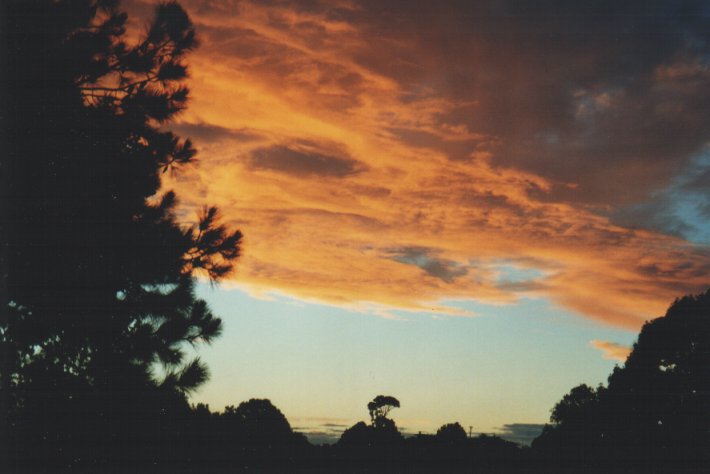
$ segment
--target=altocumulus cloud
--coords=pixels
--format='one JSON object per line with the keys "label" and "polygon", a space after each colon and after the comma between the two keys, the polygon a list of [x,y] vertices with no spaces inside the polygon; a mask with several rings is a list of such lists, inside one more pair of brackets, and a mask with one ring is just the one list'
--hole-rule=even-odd
{"label": "altocumulus cloud", "polygon": [[[280,2],[183,0],[200,32],[203,45],[191,58],[193,102],[177,126],[202,137],[199,168],[166,184],[177,188],[186,211],[206,200],[221,206],[227,219],[242,228],[248,239],[238,278],[242,285],[257,292],[275,288],[296,297],[379,311],[397,309],[456,313],[438,302],[448,298],[514,303],[522,295],[548,297],[571,310],[616,326],[637,330],[646,319],[657,316],[676,295],[706,289],[710,252],[677,214],[676,202],[692,193],[695,210],[710,210],[710,196],[702,190],[710,164],[698,158],[710,141],[710,78],[707,49],[710,39],[710,13],[704,1],[559,2],[467,1],[421,3],[390,1]],[[494,267],[502,258],[537,276],[524,284],[500,284]]]}

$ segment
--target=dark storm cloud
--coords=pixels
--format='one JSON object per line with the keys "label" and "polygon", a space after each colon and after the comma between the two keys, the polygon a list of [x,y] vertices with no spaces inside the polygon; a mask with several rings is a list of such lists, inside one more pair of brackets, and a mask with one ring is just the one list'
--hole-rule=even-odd
{"label": "dark storm cloud", "polygon": [[253,151],[249,159],[249,166],[255,169],[269,170],[291,175],[303,177],[312,176],[341,178],[358,173],[364,170],[364,166],[355,159],[332,156],[309,150],[293,148],[286,146],[272,146],[265,148],[261,148]]}
{"label": "dark storm cloud", "polygon": [[710,9],[704,1],[611,1],[529,2],[496,0],[477,2],[365,2],[364,21],[387,54],[374,55],[364,50],[360,61],[413,87],[423,81],[455,100],[476,102],[475,110],[461,109],[441,116],[442,122],[465,123],[473,132],[498,136],[501,143],[494,149],[495,163],[524,168],[562,183],[577,183],[578,187],[553,186],[551,199],[599,204],[629,204],[644,199],[649,192],[660,188],[710,139],[710,80],[707,57],[710,34]]}

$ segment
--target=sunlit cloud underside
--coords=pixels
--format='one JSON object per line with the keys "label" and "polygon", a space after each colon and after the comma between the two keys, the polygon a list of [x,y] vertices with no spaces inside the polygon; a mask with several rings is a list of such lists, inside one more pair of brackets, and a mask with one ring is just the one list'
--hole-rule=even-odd
{"label": "sunlit cloud underside", "polygon": [[[632,211],[663,189],[701,157],[707,144],[710,109],[700,107],[708,101],[709,67],[670,30],[656,31],[665,43],[662,49],[630,36],[622,48],[610,43],[602,24],[571,9],[556,16],[543,10],[521,16],[453,2],[451,8],[401,6],[391,9],[367,2],[224,2],[188,0],[184,2],[197,26],[202,45],[190,58],[192,103],[172,129],[198,143],[200,163],[170,176],[165,187],[178,191],[187,221],[203,203],[219,205],[225,221],[245,233],[244,253],[233,281],[256,295],[272,292],[393,316],[404,310],[468,316],[473,314],[441,301],[472,300],[504,304],[526,297],[549,298],[560,306],[614,326],[636,329],[647,319],[660,315],[675,296],[704,289],[710,272],[710,251],[679,233],[642,219]],[[652,28],[637,14],[635,32]],[[551,43],[543,30],[561,40]],[[583,41],[596,33],[597,43]]]}

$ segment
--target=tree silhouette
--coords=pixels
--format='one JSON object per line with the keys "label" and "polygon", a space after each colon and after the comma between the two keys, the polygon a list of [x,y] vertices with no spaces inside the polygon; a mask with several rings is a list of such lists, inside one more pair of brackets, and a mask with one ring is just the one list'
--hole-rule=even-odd
{"label": "tree silhouette", "polygon": [[579,424],[585,421],[589,418],[589,413],[595,409],[604,390],[601,385],[597,391],[585,384],[575,387],[558,402],[552,410],[550,419],[553,423],[560,424]]}
{"label": "tree silhouette", "polygon": [[[10,423],[19,454],[24,449],[47,450],[46,458],[56,455],[71,464],[81,457],[108,458],[119,436],[132,429],[131,420],[143,420],[145,437],[159,429],[161,405],[171,405],[174,393],[185,394],[208,379],[207,369],[197,357],[188,361],[185,347],[210,342],[221,333],[221,322],[194,293],[194,278],[200,271],[214,282],[229,274],[238,255],[241,234],[221,226],[216,208],[204,208],[193,226],[179,224],[175,193],[161,190],[161,174],[188,166],[196,154],[191,142],[164,130],[164,125],[187,105],[188,91],[181,81],[186,77],[185,55],[196,46],[195,31],[185,11],[175,1],[159,5],[144,37],[130,45],[125,34],[126,16],[112,0],[44,1],[11,1],[6,6],[7,27],[3,39],[7,46],[8,115],[15,119],[9,125],[8,252],[7,318],[0,322],[0,338],[6,359],[3,364],[0,390],[9,394]],[[81,437],[103,447],[90,454],[75,455]],[[186,408],[183,395],[179,395],[181,410]]]}
{"label": "tree silhouette", "polygon": [[377,395],[367,406],[371,420],[370,426],[361,421],[357,423],[343,432],[337,444],[340,448],[361,450],[366,448],[374,451],[356,451],[357,455],[380,457],[385,456],[390,456],[392,447],[399,445],[404,439],[398,430],[395,422],[386,416],[392,409],[400,406],[400,402],[395,398],[391,396]]}
{"label": "tree silhouette", "polygon": [[546,425],[541,435],[533,442],[533,446],[539,451],[549,455],[554,455],[555,459],[576,462],[598,458],[601,454],[600,447],[603,442],[600,431],[601,417],[601,399],[605,392],[605,388],[601,386],[597,389],[582,384],[571,389],[555,406],[551,411],[550,421],[553,425]]}
{"label": "tree silhouette", "polygon": [[225,408],[223,417],[234,421],[240,432],[242,444],[270,445],[279,444],[287,444],[293,440],[293,434],[290,424],[280,410],[273,405],[269,399],[250,399],[249,401],[243,402],[236,408],[230,406]]}
{"label": "tree silhouette", "polygon": [[368,403],[367,407],[370,415],[372,426],[376,427],[380,426],[384,426],[387,420],[387,415],[392,409],[400,407],[400,402],[395,398],[391,396],[377,395],[372,401]]}
{"label": "tree silhouette", "polygon": [[463,427],[458,422],[442,425],[437,431],[436,436],[437,440],[447,444],[459,444],[464,442],[468,439],[465,431]]}
{"label": "tree silhouette", "polygon": [[648,456],[663,461],[679,459],[704,463],[710,460],[710,315],[710,290],[700,295],[683,297],[672,304],[664,317],[645,323],[623,368],[616,368],[609,378],[608,393],[605,401],[608,412],[609,429],[605,437],[618,446],[622,446],[636,457]]}
{"label": "tree silhouette", "polygon": [[606,462],[636,467],[652,465],[659,470],[663,466],[672,470],[681,466],[702,466],[709,462],[710,442],[710,311],[710,290],[700,295],[683,297],[672,304],[665,315],[644,324],[635,344],[623,367],[616,367],[608,380],[608,387],[591,388],[583,384],[574,388],[553,408],[551,419],[554,425],[547,425],[542,434],[532,445],[535,449],[553,457],[595,463]]}

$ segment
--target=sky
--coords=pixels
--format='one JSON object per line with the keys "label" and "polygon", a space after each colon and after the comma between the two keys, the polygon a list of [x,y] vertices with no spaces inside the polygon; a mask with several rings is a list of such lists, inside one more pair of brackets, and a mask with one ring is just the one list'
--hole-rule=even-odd
{"label": "sky", "polygon": [[[674,298],[708,289],[710,268],[710,1],[543,1],[243,0],[182,0],[197,29],[201,45],[189,58],[191,103],[170,129],[194,140],[199,152],[197,164],[164,177],[164,189],[175,189],[181,201],[181,217],[188,226],[202,205],[218,205],[225,223],[245,233],[243,251],[235,273],[217,287],[201,283],[200,294],[225,321],[225,335],[200,354],[211,366],[212,380],[191,397],[216,409],[254,397],[270,398],[296,427],[316,440],[334,439],[343,428],[367,417],[366,403],[378,394],[393,395],[403,404],[391,416],[405,432],[434,432],[441,424],[458,421],[468,429],[523,437],[549,418],[549,410],[573,385],[603,383],[615,364],[622,363],[643,322],[663,314]],[[135,18],[149,18],[154,2],[133,0],[127,4]]]}

